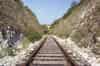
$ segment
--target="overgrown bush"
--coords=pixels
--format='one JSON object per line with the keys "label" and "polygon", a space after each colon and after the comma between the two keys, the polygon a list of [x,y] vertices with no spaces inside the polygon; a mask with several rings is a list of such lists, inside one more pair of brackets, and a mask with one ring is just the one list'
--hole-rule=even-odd
{"label": "overgrown bush", "polygon": [[43,35],[37,32],[30,32],[26,35],[28,39],[32,42],[36,41],[37,40],[41,39],[42,36]]}

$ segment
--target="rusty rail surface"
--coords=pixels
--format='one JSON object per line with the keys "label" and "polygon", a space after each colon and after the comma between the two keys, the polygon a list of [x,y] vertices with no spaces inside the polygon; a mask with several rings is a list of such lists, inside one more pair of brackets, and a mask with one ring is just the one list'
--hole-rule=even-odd
{"label": "rusty rail surface", "polygon": [[64,54],[66,58],[66,60],[68,60],[72,65],[73,66],[78,66],[75,62],[74,63],[70,57],[69,56],[67,52],[66,54],[66,51],[64,49],[55,38],[52,39],[54,39],[56,43]]}

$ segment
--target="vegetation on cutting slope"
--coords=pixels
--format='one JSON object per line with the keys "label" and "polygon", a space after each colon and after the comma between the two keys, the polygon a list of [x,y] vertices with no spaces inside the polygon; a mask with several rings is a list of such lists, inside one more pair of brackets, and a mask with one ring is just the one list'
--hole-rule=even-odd
{"label": "vegetation on cutting slope", "polygon": [[[71,27],[74,26],[76,24],[74,20],[77,20],[77,18],[76,18],[78,16],[74,17],[75,15],[78,14],[78,11],[80,11],[81,8],[81,5],[80,4],[83,4],[85,2],[82,0],[80,3],[77,4],[76,2],[73,2],[70,8],[69,8],[69,10],[64,14],[64,16],[61,18],[55,21],[54,22],[51,26],[52,31],[51,32],[59,36],[65,36],[65,37],[68,37],[69,35],[72,31],[74,27]],[[57,30],[58,28],[59,30]],[[74,18],[73,17],[74,17]]]}
{"label": "vegetation on cutting slope", "polygon": [[78,6],[80,5],[75,2],[74,1],[66,14],[64,14],[63,19],[67,18],[73,11],[77,6]]}
{"label": "vegetation on cutting slope", "polygon": [[73,13],[75,9],[78,9],[76,8],[82,5],[80,4],[82,4],[86,1],[82,0],[80,1],[81,2],[77,4],[76,2],[73,2],[67,13],[66,12],[62,18],[65,19],[72,14],[72,11]]}
{"label": "vegetation on cutting slope", "polygon": [[[24,6],[22,2],[20,1],[22,0],[10,0],[4,1],[6,0],[0,0],[0,3],[3,3],[1,4],[0,5],[4,9],[0,8],[0,33],[1,31],[0,36],[0,58],[5,56],[7,55],[14,56],[16,52],[16,48],[18,49],[17,45],[18,46],[22,45],[21,46],[21,49],[26,48],[29,46],[30,42],[33,42],[40,39],[41,38],[43,34],[43,30],[44,30],[42,26],[39,23],[35,14],[33,13],[32,12],[28,7]],[[7,36],[6,39],[2,38],[2,36],[5,37],[3,36]],[[12,35],[11,33],[13,32],[14,34]],[[9,30],[9,33],[6,32]],[[4,35],[2,34],[3,32],[4,34]],[[3,47],[1,46],[4,45]],[[8,43],[9,41],[9,45]]]}
{"label": "vegetation on cutting slope", "polygon": [[[74,8],[78,8],[76,7],[80,5],[81,4],[76,4],[78,3],[74,1],[71,6],[68,10],[67,13],[65,13],[63,17],[56,20],[55,20],[51,26],[51,29],[54,28],[55,25],[59,24],[60,20],[63,19],[67,18],[73,11],[74,10],[76,9]],[[81,3],[83,3],[82,1]]]}
{"label": "vegetation on cutting slope", "polygon": [[69,9],[68,9],[67,13],[65,13],[63,17],[56,20],[55,20],[51,26],[53,26],[57,24],[58,24],[59,20],[63,18],[64,19],[68,17],[70,15],[71,15],[74,10],[78,8],[76,7],[78,7],[85,2],[83,1],[85,0],[81,0],[80,3],[76,4],[78,3],[74,1]]}
{"label": "vegetation on cutting slope", "polygon": [[59,22],[60,18],[56,20],[51,24],[50,30],[51,28],[52,30],[55,26],[55,25],[59,24]]}
{"label": "vegetation on cutting slope", "polygon": [[[40,39],[42,37],[43,33],[43,29],[41,25],[39,23],[35,14],[26,6],[24,6],[24,9],[29,13],[26,15],[29,15],[30,19],[34,21],[30,21],[29,19],[29,22],[25,23],[26,27],[26,29],[25,36],[32,42],[33,42]],[[23,3],[19,3],[22,5],[23,7]]]}

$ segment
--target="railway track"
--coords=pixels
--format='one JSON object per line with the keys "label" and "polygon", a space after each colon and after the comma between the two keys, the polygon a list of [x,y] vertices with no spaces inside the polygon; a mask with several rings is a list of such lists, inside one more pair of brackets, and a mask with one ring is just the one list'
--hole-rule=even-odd
{"label": "railway track", "polygon": [[36,50],[36,52],[31,55],[33,56],[30,56],[29,61],[24,65],[20,65],[23,66],[75,66],[77,65],[73,65],[73,64],[66,55],[63,51],[59,44],[58,45],[57,41],[52,38],[48,37],[48,38],[44,40],[40,47]]}

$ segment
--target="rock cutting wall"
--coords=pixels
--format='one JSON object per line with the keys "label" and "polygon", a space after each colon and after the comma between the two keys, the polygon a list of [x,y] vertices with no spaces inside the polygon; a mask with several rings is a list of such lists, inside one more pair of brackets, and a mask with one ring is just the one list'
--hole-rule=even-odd
{"label": "rock cutting wall", "polygon": [[100,52],[99,53],[100,48],[99,50],[100,46],[100,37],[99,39],[100,35],[100,28],[99,30],[100,26],[100,17],[99,19],[100,15],[100,1],[98,0],[81,0],[81,3],[75,6],[72,10],[70,14],[71,15],[67,15],[67,12],[59,21],[58,19],[58,24],[55,24],[53,30],[52,28],[53,33],[57,35],[65,38],[67,37],[71,37],[72,40],[76,42],[76,44],[80,47],[88,48],[92,49],[94,53],[99,54]]}
{"label": "rock cutting wall", "polygon": [[30,8],[29,10],[27,6],[26,8],[20,0],[0,0],[0,37],[1,41],[3,40],[7,40],[8,43],[12,44],[18,40],[19,40],[19,39],[22,34],[25,35],[23,34],[28,34],[30,32],[35,32],[42,33],[43,31],[43,30],[38,22],[37,18],[36,17],[31,11]]}

